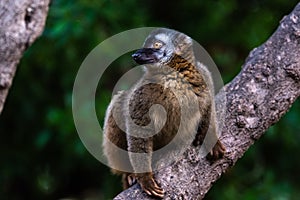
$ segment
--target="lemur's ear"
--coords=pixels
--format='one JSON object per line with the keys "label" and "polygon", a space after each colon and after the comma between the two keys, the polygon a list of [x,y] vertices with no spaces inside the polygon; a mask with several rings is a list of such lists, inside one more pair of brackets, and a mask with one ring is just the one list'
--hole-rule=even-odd
{"label": "lemur's ear", "polygon": [[192,45],[192,40],[189,36],[185,36],[184,38],[184,42],[190,45]]}
{"label": "lemur's ear", "polygon": [[182,55],[186,53],[186,51],[190,51],[190,49],[192,45],[192,39],[189,37],[185,35],[180,35],[177,39],[178,43],[175,47],[175,51],[177,55]]}

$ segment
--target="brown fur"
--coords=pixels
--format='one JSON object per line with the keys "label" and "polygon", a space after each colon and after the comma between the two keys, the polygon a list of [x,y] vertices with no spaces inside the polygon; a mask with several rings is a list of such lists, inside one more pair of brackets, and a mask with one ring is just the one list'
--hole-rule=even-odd
{"label": "brown fur", "polygon": [[[180,138],[183,142],[193,136],[195,146],[201,144],[211,124],[210,129],[213,133],[214,137],[217,137],[217,126],[215,114],[214,97],[211,78],[209,73],[205,67],[195,61],[191,45],[186,35],[172,30],[165,29],[172,41],[175,45],[175,54],[169,62],[163,63],[174,70],[170,70],[161,68],[156,64],[147,66],[146,72],[139,82],[130,91],[124,91],[114,97],[107,111],[104,130],[105,137],[103,145],[105,154],[108,159],[109,164],[114,168],[129,166],[135,173],[125,173],[114,170],[114,172],[123,173],[123,182],[124,188],[128,188],[135,178],[147,194],[159,197],[163,197],[164,191],[157,184],[152,175],[152,152],[163,147],[171,141],[177,133],[179,129],[179,124],[182,123],[184,131],[180,132]],[[146,126],[153,123],[154,130],[163,119],[160,113],[149,113],[149,108],[155,104],[158,104],[164,107],[166,113],[166,122],[158,133],[152,137],[146,138],[139,138],[126,133],[132,133],[137,131],[130,123],[126,114],[127,112],[135,125],[142,126]],[[188,101],[196,100],[199,104],[199,112],[191,113],[188,121],[181,122],[181,110],[179,101],[174,93],[174,91]],[[223,156],[225,150],[219,140],[210,154],[212,159],[216,159]],[[128,157],[125,158],[115,153],[108,144],[108,140],[121,148],[128,151]],[[126,131],[120,129],[113,117],[113,111],[118,113],[123,119],[122,126],[126,127]],[[145,43],[146,47],[150,41],[157,33],[154,31],[148,38]],[[129,152],[137,153],[146,153],[147,156],[143,159]],[[193,132],[197,133],[196,140]],[[138,132],[137,134],[144,134]]]}

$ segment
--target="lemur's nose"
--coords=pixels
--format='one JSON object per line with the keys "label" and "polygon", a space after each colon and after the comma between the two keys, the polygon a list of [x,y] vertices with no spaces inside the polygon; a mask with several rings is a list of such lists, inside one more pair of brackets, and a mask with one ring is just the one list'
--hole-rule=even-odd
{"label": "lemur's nose", "polygon": [[134,53],[133,55],[132,53],[132,57],[135,61],[136,60],[142,55],[139,53]]}

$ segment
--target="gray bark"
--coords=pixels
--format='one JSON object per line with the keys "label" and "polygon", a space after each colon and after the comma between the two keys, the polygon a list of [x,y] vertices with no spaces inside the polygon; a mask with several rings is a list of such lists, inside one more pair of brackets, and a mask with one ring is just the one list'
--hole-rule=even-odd
{"label": "gray bark", "polygon": [[5,100],[7,96],[9,88],[11,87],[13,78],[18,64],[25,50],[35,41],[37,37],[41,35],[44,28],[45,23],[48,11],[49,4],[50,0],[20,0],[8,1],[2,0],[0,3],[0,114],[1,114]]}
{"label": "gray bark", "polygon": [[[258,140],[269,127],[277,122],[288,110],[300,94],[300,2],[293,11],[282,19],[278,28],[275,32],[265,43],[251,51],[240,73],[228,84],[223,88],[226,92],[227,102],[227,115],[220,139],[226,147],[227,151],[225,157],[211,165],[205,158],[199,158],[196,147],[191,147],[182,159],[173,165],[159,171],[155,175],[157,181],[166,192],[165,199],[203,199],[205,195],[212,186],[229,167],[233,166],[236,162],[256,140]],[[115,199],[117,200],[128,199],[153,199],[142,192],[139,186],[135,185],[119,194]]]}

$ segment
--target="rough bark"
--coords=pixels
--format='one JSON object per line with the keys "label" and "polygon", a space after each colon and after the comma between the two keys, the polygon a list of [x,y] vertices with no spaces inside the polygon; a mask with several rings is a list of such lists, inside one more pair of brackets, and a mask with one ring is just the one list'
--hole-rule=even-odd
{"label": "rough bark", "polygon": [[2,0],[4,1],[0,1],[0,114],[1,114],[6,97],[8,93],[9,88],[11,87],[13,78],[18,64],[25,50],[35,41],[38,36],[40,36],[44,28],[45,23],[48,11],[48,8],[50,0],[22,0],[6,1]]}
{"label": "rough bark", "polygon": [[[200,159],[197,153],[197,148],[191,147],[180,161],[166,168],[159,171],[155,174],[156,179],[166,192],[165,199],[203,199],[205,195],[212,186],[212,185],[229,167],[233,166],[236,162],[256,140],[260,138],[269,127],[277,122],[288,110],[300,94],[300,2],[293,11],[282,19],[278,28],[275,32],[265,43],[251,51],[240,73],[228,84],[223,88],[226,92],[227,102],[227,114],[224,127],[222,133],[221,140],[226,147],[227,152],[224,158],[211,165],[205,158]],[[117,200],[128,199],[153,199],[142,192],[139,186],[137,184],[119,194],[115,199]]]}

